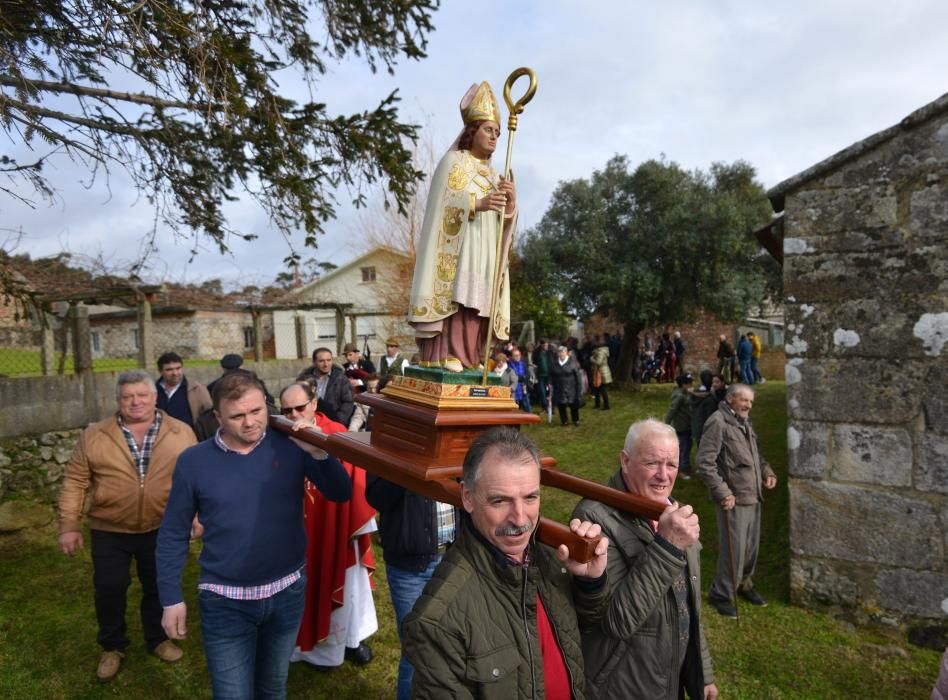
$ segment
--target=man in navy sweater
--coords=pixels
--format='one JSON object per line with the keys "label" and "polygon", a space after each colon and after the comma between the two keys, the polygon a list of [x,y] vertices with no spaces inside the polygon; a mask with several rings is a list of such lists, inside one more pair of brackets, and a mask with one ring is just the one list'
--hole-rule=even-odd
{"label": "man in navy sweater", "polygon": [[215,436],[183,452],[177,461],[171,492],[159,533],[156,553],[159,595],[164,610],[161,625],[172,640],[186,637],[186,608],[180,583],[187,557],[192,518],[198,513],[204,529],[204,546],[200,556],[199,603],[204,647],[214,698],[285,697],[287,671],[304,608],[306,539],[303,524],[304,475],[330,500],[340,502],[351,497],[351,482],[341,463],[317,448],[267,428],[268,413],[263,389],[251,372],[235,371],[218,380],[212,397],[220,428]]}

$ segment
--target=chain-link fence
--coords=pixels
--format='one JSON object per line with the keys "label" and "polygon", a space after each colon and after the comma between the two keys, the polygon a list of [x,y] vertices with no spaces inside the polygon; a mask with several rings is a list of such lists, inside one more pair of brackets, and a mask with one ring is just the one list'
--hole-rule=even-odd
{"label": "chain-link fence", "polygon": [[339,354],[344,344],[354,339],[376,356],[384,352],[384,339],[392,335],[406,341],[411,337],[402,329],[404,319],[375,314],[358,316],[345,308],[331,305],[296,309],[274,308],[197,309],[181,307],[98,308],[75,304],[54,313],[36,314],[28,321],[0,326],[0,376],[17,377],[72,374],[89,369],[93,371],[112,371],[140,367],[157,373],[156,361],[164,353],[175,352],[190,365],[217,364],[224,355],[237,354],[249,360],[299,359],[306,364],[315,348],[326,347]]}
{"label": "chain-link fence", "polygon": [[71,374],[90,367],[93,371],[111,371],[140,367],[151,370],[156,369],[155,361],[164,353],[174,352],[187,359],[190,364],[217,363],[223,355],[234,353],[248,358],[265,359],[274,357],[272,316],[243,310],[229,311],[162,310],[147,318],[139,309],[89,313],[89,309],[79,306],[78,311],[63,315],[45,314],[45,321],[35,318],[29,327],[0,329],[0,374],[11,377]]}

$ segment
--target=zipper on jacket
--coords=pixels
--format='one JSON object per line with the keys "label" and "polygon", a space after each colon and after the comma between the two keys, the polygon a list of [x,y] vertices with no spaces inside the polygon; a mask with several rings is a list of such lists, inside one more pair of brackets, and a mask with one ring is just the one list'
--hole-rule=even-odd
{"label": "zipper on jacket", "polygon": [[521,566],[522,579],[521,594],[521,615],[527,644],[529,665],[531,677],[531,696],[535,700],[537,696],[536,689],[536,679],[532,641],[528,622],[526,606],[526,598],[528,585],[528,568],[525,566]]}
{"label": "zipper on jacket", "polygon": [[143,518],[145,479],[145,475],[140,473],[140,484],[138,504],[138,529],[142,531],[143,525]]}

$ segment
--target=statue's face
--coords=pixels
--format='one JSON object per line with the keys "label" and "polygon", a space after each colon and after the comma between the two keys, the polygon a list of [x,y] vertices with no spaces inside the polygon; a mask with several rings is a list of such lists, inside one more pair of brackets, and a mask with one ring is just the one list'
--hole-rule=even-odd
{"label": "statue's face", "polygon": [[498,139],[500,135],[500,129],[498,124],[493,121],[483,121],[475,133],[472,140],[471,153],[476,157],[480,159],[487,159],[492,155],[496,148]]}

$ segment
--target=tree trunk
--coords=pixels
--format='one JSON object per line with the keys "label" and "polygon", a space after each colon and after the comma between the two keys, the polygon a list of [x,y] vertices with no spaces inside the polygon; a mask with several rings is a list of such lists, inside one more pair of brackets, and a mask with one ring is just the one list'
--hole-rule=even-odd
{"label": "tree trunk", "polygon": [[639,335],[642,329],[642,325],[626,323],[623,327],[623,338],[617,365],[618,381],[625,382],[631,378],[635,383],[639,381],[638,373],[634,370],[638,367],[639,353]]}

